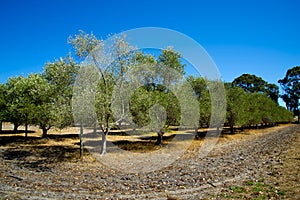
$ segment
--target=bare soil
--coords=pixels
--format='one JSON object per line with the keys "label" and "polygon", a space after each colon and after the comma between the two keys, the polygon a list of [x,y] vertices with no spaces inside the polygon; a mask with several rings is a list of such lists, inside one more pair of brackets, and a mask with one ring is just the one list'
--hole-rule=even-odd
{"label": "bare soil", "polygon": [[[41,138],[41,132],[34,127],[30,127],[31,132],[26,141],[23,133],[12,134],[9,130],[13,129],[9,124],[5,124],[4,133],[0,134],[0,199],[300,199],[300,159],[299,155],[300,125],[285,125],[265,129],[247,130],[234,135],[226,134],[221,136],[211,152],[204,158],[200,157],[199,153],[203,140],[195,140],[184,155],[168,166],[156,171],[144,173],[127,173],[114,170],[104,165],[96,159],[86,150],[82,159],[79,156],[79,142],[77,129],[53,130],[46,139]],[[162,147],[155,146],[153,138],[149,136],[148,140],[133,138],[126,136],[110,135],[109,140],[119,144],[122,148],[141,152],[154,151]],[[166,135],[166,140],[171,139],[173,133]]]}

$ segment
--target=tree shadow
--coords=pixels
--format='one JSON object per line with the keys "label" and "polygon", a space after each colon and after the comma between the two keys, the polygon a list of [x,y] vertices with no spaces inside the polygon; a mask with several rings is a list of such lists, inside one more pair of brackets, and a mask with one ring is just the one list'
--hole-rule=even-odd
{"label": "tree shadow", "polygon": [[38,172],[44,172],[46,171],[51,172],[51,168],[58,164],[62,162],[68,161],[78,157],[79,153],[79,149],[75,147],[67,146],[28,146],[20,148],[9,148],[2,153],[3,160],[13,161],[15,165],[17,165],[21,168],[26,168]]}
{"label": "tree shadow", "polygon": [[28,136],[26,139],[24,136],[19,136],[13,135],[11,136],[0,136],[0,146],[4,146],[12,144],[18,144],[22,143],[29,144],[46,143],[48,141],[43,141],[41,137]]}
{"label": "tree shadow", "polygon": [[59,140],[63,139],[75,139],[79,138],[79,134],[75,133],[72,133],[68,134],[51,134],[47,135],[47,138],[50,139],[61,141]]}
{"label": "tree shadow", "polygon": [[124,140],[121,140],[117,141],[111,142],[115,145],[122,149],[122,150],[134,152],[146,152],[155,151],[161,148],[162,147],[157,145],[156,146],[155,141],[134,141]]}
{"label": "tree shadow", "polygon": [[[139,138],[142,140],[147,141],[155,141],[157,140],[157,136],[143,136]],[[168,142],[172,140],[173,140],[176,135],[180,135],[178,134],[174,134],[166,136],[164,134],[163,139],[163,141],[168,141]]]}
{"label": "tree shadow", "polygon": [[[19,134],[25,134],[25,130],[19,130],[15,131],[11,130],[2,130],[0,133],[0,135],[8,134],[12,135]],[[27,132],[28,134],[33,133],[37,132],[36,131],[28,130]]]}
{"label": "tree shadow", "polygon": [[66,139],[78,139],[79,141],[79,135],[77,134],[48,134],[45,138],[37,136],[26,136],[28,137],[17,135],[11,134],[9,135],[0,135],[0,146],[3,146],[15,143],[18,144],[18,143],[33,144],[41,144],[48,143],[46,142],[50,139],[56,141],[62,141]]}
{"label": "tree shadow", "polygon": [[197,140],[205,138],[207,134],[207,131],[198,131],[195,135],[195,140]]}

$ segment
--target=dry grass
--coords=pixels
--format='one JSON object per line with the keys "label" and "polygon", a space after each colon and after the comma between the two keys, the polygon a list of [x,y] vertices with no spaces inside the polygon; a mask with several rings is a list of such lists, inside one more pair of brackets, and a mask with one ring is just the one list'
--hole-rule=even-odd
{"label": "dry grass", "polygon": [[[70,127],[63,129],[50,129],[48,133],[48,138],[45,139],[41,138],[42,134],[41,130],[38,127],[32,126],[29,127],[30,132],[26,141],[24,139],[24,131],[25,127],[21,126],[19,128],[19,133],[12,133],[13,125],[8,123],[3,123],[3,133],[0,134],[0,145],[5,146],[6,144],[14,146],[22,145],[23,146],[49,146],[47,147],[56,146],[62,146],[77,148],[79,147],[79,129],[75,127]],[[188,131],[173,131],[164,134],[163,145],[159,146],[155,145],[156,139],[156,133],[131,134],[127,134],[123,131],[115,131],[111,134],[108,135],[108,140],[120,148],[124,150],[144,153],[146,152],[158,150],[168,144],[173,139],[176,134],[189,134]],[[283,129],[290,125],[282,125],[274,127],[265,129],[249,129],[232,134],[223,134],[219,137],[218,142],[223,143],[230,141],[238,140],[242,138],[245,139],[245,136],[259,136],[263,134],[267,134],[273,131]],[[91,134],[92,137],[88,136],[90,134],[86,134],[84,140],[87,147],[89,143],[99,143],[100,146],[101,138],[101,134]],[[203,138],[199,140],[195,140],[191,141],[191,145],[188,151],[192,151],[202,145],[203,141]],[[207,131],[207,129],[200,129],[199,131],[203,132]],[[92,130],[87,130],[88,132],[92,132]]]}

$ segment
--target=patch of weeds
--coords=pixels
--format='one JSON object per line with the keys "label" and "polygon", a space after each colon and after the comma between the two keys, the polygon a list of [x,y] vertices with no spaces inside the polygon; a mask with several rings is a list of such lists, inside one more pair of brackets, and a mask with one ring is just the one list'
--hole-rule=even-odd
{"label": "patch of weeds", "polygon": [[250,186],[254,185],[254,182],[252,181],[247,181],[245,184],[248,186]]}
{"label": "patch of weeds", "polygon": [[285,191],[277,191],[277,195],[283,196],[284,194],[285,196]]}
{"label": "patch of weeds", "polygon": [[285,195],[286,191],[277,190],[277,189],[271,186],[270,185],[269,190],[267,190],[268,193],[277,194],[275,195],[281,196]]}
{"label": "patch of weeds", "polygon": [[240,186],[230,186],[230,190],[232,190],[232,191],[237,193],[241,193],[245,192],[245,188]]}
{"label": "patch of weeds", "polygon": [[255,200],[267,200],[269,198],[265,195],[260,195],[262,196],[257,196],[259,197],[252,199]]}
{"label": "patch of weeds", "polygon": [[266,200],[272,198],[277,198],[280,196],[284,196],[286,192],[286,191],[279,190],[279,189],[269,184],[265,183],[264,179],[254,181],[250,180],[249,181],[245,181],[243,185],[239,186],[235,185],[229,187],[229,190],[225,190],[219,197],[221,197],[225,199],[247,199],[262,200]]}
{"label": "patch of weeds", "polygon": [[232,195],[226,194],[221,194],[219,197],[230,199],[241,199],[241,196]]}
{"label": "patch of weeds", "polygon": [[263,186],[265,185],[261,182],[257,182],[255,185],[254,189],[253,187],[253,192],[258,193],[263,191]]}

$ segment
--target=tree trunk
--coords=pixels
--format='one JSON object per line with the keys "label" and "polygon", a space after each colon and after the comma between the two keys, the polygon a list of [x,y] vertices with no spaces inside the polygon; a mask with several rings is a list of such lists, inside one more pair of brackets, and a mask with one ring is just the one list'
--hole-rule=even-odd
{"label": "tree trunk", "polygon": [[48,129],[46,128],[42,128],[42,137],[44,138],[48,137],[47,136]]}
{"label": "tree trunk", "polygon": [[26,122],[25,127],[25,139],[27,139],[28,135],[28,124]]}
{"label": "tree trunk", "polygon": [[230,125],[230,133],[233,134],[234,134],[234,126],[232,125]]}
{"label": "tree trunk", "polygon": [[198,127],[196,126],[195,125],[194,130],[196,134],[197,136],[198,134]]}
{"label": "tree trunk", "polygon": [[2,121],[0,119],[0,134],[2,131]]}
{"label": "tree trunk", "polygon": [[198,127],[196,126],[194,127],[195,135],[195,139],[199,140],[197,139],[199,139],[198,131]]}
{"label": "tree trunk", "polygon": [[156,145],[162,145],[163,136],[163,132],[160,130],[161,131],[157,132],[157,138]]}
{"label": "tree trunk", "polygon": [[96,134],[97,132],[97,125],[95,121],[93,129],[93,133]]}
{"label": "tree trunk", "polygon": [[107,153],[106,149],[107,147],[107,136],[108,132],[102,132],[102,142],[101,155],[103,155]]}
{"label": "tree trunk", "polygon": [[244,131],[244,126],[241,126],[241,131]]}
{"label": "tree trunk", "polygon": [[81,123],[80,128],[80,136],[79,134],[80,140],[80,158],[84,157],[83,156],[83,126]]}
{"label": "tree trunk", "polygon": [[16,133],[17,133],[19,125],[16,123],[14,123],[14,127],[13,132]]}

